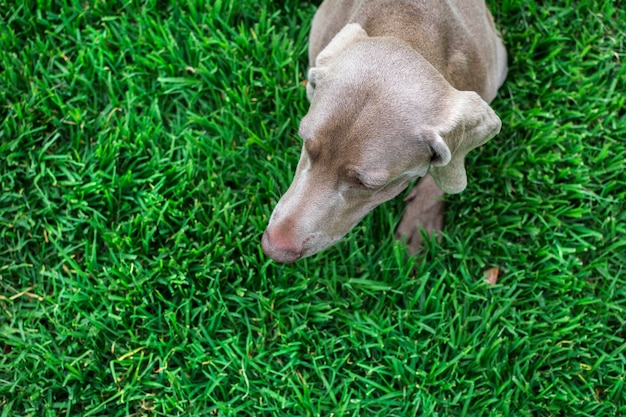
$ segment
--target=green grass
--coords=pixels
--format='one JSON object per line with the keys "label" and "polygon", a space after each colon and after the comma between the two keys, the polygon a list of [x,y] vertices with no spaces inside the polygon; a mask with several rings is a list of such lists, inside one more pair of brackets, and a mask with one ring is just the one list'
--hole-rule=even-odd
{"label": "green grass", "polygon": [[[608,0],[569,2],[548,6],[520,0],[490,2],[509,52],[510,74],[493,105],[504,123],[501,135],[470,155],[468,190],[447,198],[446,228],[440,243],[431,242],[420,260],[409,259],[392,235],[403,208],[401,197],[378,208],[338,245],[314,257],[288,266],[273,264],[260,250],[260,237],[272,208],[289,183],[300,151],[296,125],[308,107],[303,86],[308,30],[315,5],[293,0],[242,2],[75,1],[68,5],[42,0],[38,2],[0,2],[0,298],[0,416],[188,416],[213,415],[410,416],[626,416],[626,103],[626,13],[622,3]],[[483,270],[493,267],[502,272],[497,286],[483,283]]]}

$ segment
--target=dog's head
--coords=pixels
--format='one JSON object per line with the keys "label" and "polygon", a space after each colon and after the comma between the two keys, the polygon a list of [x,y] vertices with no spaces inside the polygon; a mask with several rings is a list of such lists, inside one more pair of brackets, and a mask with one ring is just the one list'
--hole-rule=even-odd
{"label": "dog's head", "polygon": [[462,92],[455,89],[422,57],[407,44],[394,38],[368,37],[359,24],[348,24],[317,57],[315,67],[310,69],[307,94],[312,103],[309,111],[300,124],[299,133],[304,142],[301,155],[292,184],[275,207],[262,240],[263,251],[277,262],[290,262],[316,253],[336,242],[355,226],[374,207],[398,195],[413,180],[430,172],[440,188],[447,193],[460,193],[466,186],[464,159],[467,152],[484,143],[500,131],[501,122],[493,111],[475,92]]}

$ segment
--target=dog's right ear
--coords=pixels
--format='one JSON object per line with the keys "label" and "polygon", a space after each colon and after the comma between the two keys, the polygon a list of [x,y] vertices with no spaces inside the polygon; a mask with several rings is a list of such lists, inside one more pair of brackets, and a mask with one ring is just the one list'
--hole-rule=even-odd
{"label": "dog's right ear", "polygon": [[356,23],[350,23],[343,27],[341,31],[335,35],[328,45],[317,55],[315,62],[315,67],[310,68],[308,73],[307,94],[308,99],[312,100],[315,88],[321,81],[335,57],[353,43],[359,40],[367,38],[367,34],[360,24]]}
{"label": "dog's right ear", "polygon": [[466,188],[467,180],[464,161],[466,154],[473,149],[485,143],[499,132],[501,128],[501,121],[491,108],[477,93],[470,91],[456,91],[455,103],[448,118],[440,127],[439,134],[433,136],[436,140],[431,140],[430,145],[434,155],[429,171],[439,188],[446,193],[452,194],[461,192]]}

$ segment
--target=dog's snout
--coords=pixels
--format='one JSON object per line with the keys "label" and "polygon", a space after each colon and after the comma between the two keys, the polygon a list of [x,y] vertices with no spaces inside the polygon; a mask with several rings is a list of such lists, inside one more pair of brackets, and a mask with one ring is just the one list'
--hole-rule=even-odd
{"label": "dog's snout", "polygon": [[280,228],[275,228],[269,227],[265,231],[262,238],[262,248],[265,254],[274,260],[281,263],[290,263],[295,261],[302,257],[302,250],[303,252],[302,242],[298,242],[294,237],[282,232]]}

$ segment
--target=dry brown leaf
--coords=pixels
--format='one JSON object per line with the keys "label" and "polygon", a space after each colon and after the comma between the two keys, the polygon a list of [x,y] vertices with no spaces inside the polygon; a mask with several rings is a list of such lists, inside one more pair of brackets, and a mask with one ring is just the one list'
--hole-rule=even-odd
{"label": "dry brown leaf", "polygon": [[491,268],[489,269],[484,271],[484,279],[487,283],[491,285],[495,285],[497,282],[499,274],[499,269],[497,268]]}

